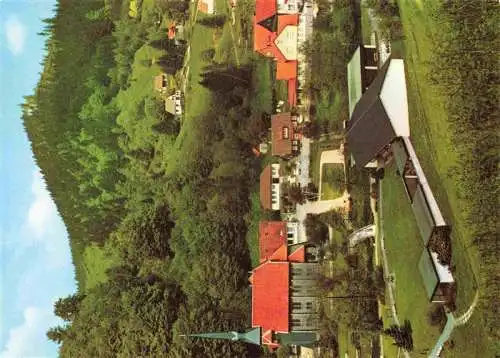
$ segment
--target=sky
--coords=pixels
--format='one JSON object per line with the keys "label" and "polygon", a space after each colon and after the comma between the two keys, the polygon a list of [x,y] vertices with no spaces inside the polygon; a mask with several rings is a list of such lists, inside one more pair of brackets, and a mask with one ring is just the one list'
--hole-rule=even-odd
{"label": "sky", "polygon": [[67,231],[46,189],[45,182],[33,159],[28,139],[21,122],[21,110],[19,106],[25,95],[32,94],[38,80],[44,53],[44,38],[36,34],[42,30],[41,19],[50,17],[56,0],[0,0],[0,320],[0,358],[57,357],[57,345],[47,339],[45,333],[48,328],[62,323],[53,313],[53,303],[59,298],[77,292],[70,252]]}

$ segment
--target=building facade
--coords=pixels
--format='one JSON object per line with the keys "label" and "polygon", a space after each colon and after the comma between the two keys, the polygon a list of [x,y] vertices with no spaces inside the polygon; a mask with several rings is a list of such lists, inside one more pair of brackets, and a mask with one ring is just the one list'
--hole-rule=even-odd
{"label": "building facade", "polygon": [[176,90],[174,94],[171,95],[165,99],[165,109],[167,112],[179,117],[181,117],[183,113],[183,104],[184,100],[182,92],[180,90]]}
{"label": "building facade", "polygon": [[270,256],[268,247],[264,246],[266,257],[252,272],[249,280],[252,288],[252,327],[260,327],[262,331],[262,344],[267,345],[270,349],[274,349],[287,342],[303,339],[311,344],[316,340],[319,320],[319,305],[317,279],[320,267],[317,262],[318,254],[316,246],[304,244],[288,245],[285,239],[283,245],[275,249]]}
{"label": "building facade", "polygon": [[281,188],[280,169],[280,165],[276,163],[269,165],[265,167],[260,176],[260,198],[261,204],[264,209],[271,210],[280,210],[281,206]]}

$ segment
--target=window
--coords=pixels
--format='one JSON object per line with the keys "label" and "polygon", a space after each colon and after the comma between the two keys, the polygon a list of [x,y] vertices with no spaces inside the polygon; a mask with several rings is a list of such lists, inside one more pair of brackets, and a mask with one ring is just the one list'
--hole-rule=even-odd
{"label": "window", "polygon": [[292,321],[292,326],[301,326],[301,320],[296,318],[293,318]]}
{"label": "window", "polygon": [[313,303],[311,302],[307,302],[306,305],[306,309],[308,310],[312,310],[313,308]]}
{"label": "window", "polygon": [[302,307],[302,306],[301,302],[292,302],[292,309],[300,310]]}
{"label": "window", "polygon": [[289,239],[293,238],[294,234],[293,236],[293,232],[288,232],[287,235],[288,239]]}
{"label": "window", "polygon": [[282,135],[283,139],[288,139],[289,137],[289,128],[287,127],[283,127],[282,131]]}

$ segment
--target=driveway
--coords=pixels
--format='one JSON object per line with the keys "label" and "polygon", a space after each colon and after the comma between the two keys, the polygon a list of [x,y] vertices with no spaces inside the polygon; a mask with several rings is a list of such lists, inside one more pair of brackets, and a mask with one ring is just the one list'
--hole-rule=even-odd
{"label": "driveway", "polygon": [[298,181],[302,187],[306,187],[311,182],[309,173],[310,161],[310,139],[303,137],[301,141],[301,147],[300,154],[297,161],[299,173],[298,177]]}
{"label": "driveway", "polygon": [[304,222],[308,214],[320,214],[331,210],[343,208],[345,205],[345,201],[349,199],[346,192],[343,196],[333,200],[308,201],[304,204],[296,204],[296,216],[299,223],[299,237],[306,237],[305,227]]}

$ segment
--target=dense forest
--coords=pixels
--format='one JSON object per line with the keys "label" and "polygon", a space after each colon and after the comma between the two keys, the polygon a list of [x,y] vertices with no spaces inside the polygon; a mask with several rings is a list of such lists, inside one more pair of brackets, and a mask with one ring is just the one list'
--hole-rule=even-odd
{"label": "dense forest", "polygon": [[[153,77],[161,72],[174,73],[182,67],[185,44],[165,41],[166,27],[161,18],[178,19],[186,16],[187,1],[144,1],[135,17],[130,16],[129,1],[115,0],[91,1],[59,0],[53,18],[45,20],[46,55],[40,80],[33,95],[27,96],[23,105],[23,120],[36,159],[69,232],[72,253],[79,289],[74,295],[58,299],[54,311],[66,324],[50,329],[47,337],[59,343],[61,357],[163,357],[257,356],[260,348],[239,343],[191,340],[180,335],[202,331],[239,330],[249,326],[249,278],[250,258],[246,241],[247,223],[244,218],[250,209],[249,191],[257,182],[261,164],[250,150],[269,125],[269,116],[250,108],[248,101],[252,96],[252,66],[241,68],[207,68],[199,83],[211,90],[211,107],[202,115],[180,124],[177,118],[165,112],[163,103],[153,91]],[[85,252],[90,247],[98,247],[112,262],[106,270],[107,279],[91,283],[85,272]],[[235,78],[234,85],[219,87],[222,78]]]}

